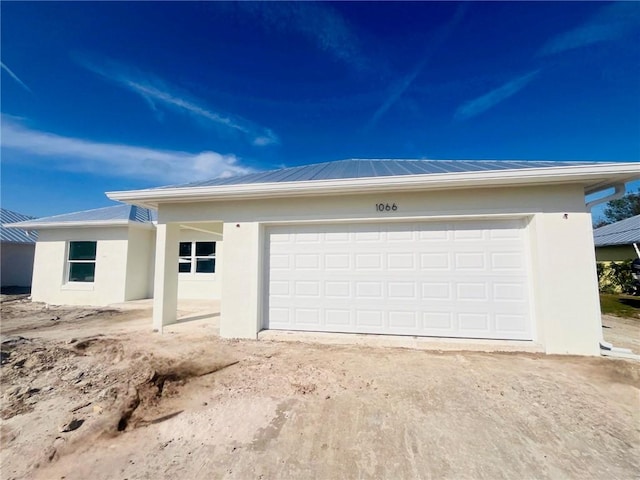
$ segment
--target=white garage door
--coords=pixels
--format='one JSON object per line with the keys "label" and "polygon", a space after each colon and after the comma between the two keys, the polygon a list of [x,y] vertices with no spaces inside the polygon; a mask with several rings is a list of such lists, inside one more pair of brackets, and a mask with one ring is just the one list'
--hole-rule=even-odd
{"label": "white garage door", "polygon": [[266,328],[290,330],[529,340],[533,337],[528,298],[527,251],[522,221],[515,220],[486,222],[340,224],[280,226],[268,229]]}

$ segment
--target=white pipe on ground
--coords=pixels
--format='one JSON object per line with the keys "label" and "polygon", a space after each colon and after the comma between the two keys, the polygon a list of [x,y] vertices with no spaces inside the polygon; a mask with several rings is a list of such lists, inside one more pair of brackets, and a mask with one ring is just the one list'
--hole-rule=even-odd
{"label": "white pipe on ground", "polygon": [[601,355],[606,356],[614,358],[620,358],[630,360],[640,361],[640,355],[635,354],[631,353],[617,352],[605,350],[601,350]]}
{"label": "white pipe on ground", "polygon": [[627,353],[632,353],[632,350],[630,349],[618,347],[613,346],[612,344],[603,340],[601,341],[600,342],[600,346],[601,350],[612,351],[610,352]]}

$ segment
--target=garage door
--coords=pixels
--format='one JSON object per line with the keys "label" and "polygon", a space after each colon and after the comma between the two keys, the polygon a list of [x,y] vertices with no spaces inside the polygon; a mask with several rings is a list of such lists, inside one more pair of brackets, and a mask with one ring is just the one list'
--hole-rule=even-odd
{"label": "garage door", "polygon": [[340,224],[281,226],[268,229],[266,328],[287,330],[526,340],[533,338],[529,308],[528,265],[523,223],[518,220],[484,222]]}

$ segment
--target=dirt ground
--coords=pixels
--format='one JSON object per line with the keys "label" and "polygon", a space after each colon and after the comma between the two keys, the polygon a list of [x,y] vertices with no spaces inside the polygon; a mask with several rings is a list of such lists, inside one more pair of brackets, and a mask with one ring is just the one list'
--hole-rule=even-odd
{"label": "dirt ground", "polygon": [[[266,341],[232,341],[218,338],[217,316],[206,316],[196,309],[180,312],[186,319],[160,335],[151,331],[149,303],[102,309],[50,307],[30,303],[22,296],[3,298],[0,323],[2,363],[0,425],[2,479],[153,479],[414,478],[490,479],[511,478],[608,478],[625,479],[640,478],[640,362],[605,358],[567,357],[517,353],[446,352]],[[606,340],[640,351],[639,321],[604,318]]]}

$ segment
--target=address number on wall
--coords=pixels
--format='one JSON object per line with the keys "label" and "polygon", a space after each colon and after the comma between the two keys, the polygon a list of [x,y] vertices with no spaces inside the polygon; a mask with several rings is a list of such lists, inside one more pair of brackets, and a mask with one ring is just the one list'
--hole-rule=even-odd
{"label": "address number on wall", "polygon": [[398,211],[398,207],[396,203],[388,204],[390,203],[377,203],[375,206],[377,211],[380,212]]}

